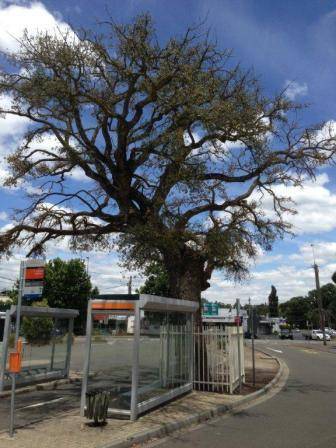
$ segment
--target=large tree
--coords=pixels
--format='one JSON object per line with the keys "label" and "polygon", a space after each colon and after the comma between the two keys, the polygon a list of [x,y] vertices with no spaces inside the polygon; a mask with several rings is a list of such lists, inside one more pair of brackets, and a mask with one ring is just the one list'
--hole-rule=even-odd
{"label": "large tree", "polygon": [[[198,28],[190,29],[181,37],[173,37],[163,44],[157,37],[150,16],[142,15],[129,25],[106,24],[99,37],[87,32],[54,36],[43,34],[36,37],[24,36],[19,54],[6,56],[10,70],[1,74],[0,93],[10,98],[13,105],[0,110],[4,116],[13,115],[23,117],[31,124],[22,143],[8,159],[12,172],[6,182],[6,186],[15,186],[25,180],[32,184],[36,192],[28,197],[27,207],[15,213],[15,223],[0,236],[0,252],[8,254],[13,246],[30,246],[30,252],[40,253],[48,241],[67,237],[73,249],[111,248],[111,236],[117,234],[125,257],[142,267],[152,260],[162,262],[168,272],[170,295],[200,301],[201,291],[208,288],[213,269],[222,269],[230,276],[240,278],[247,270],[247,260],[258,252],[258,246],[269,249],[275,239],[291,229],[282,216],[293,208],[288,200],[275,192],[278,184],[299,186],[334,155],[334,142],[326,132],[318,133],[319,126],[304,129],[296,122],[298,106],[287,100],[284,93],[268,98],[253,75],[234,65],[230,51],[221,51]],[[271,200],[273,213],[265,214],[262,207],[262,196]],[[81,173],[86,182],[75,182],[70,173]]]}

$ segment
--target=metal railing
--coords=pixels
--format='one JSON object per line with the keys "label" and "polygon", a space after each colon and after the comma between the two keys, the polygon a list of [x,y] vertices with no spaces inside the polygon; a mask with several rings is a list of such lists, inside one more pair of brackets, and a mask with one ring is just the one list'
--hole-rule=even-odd
{"label": "metal railing", "polygon": [[239,380],[245,381],[244,356],[244,350],[243,331],[241,327],[228,327],[224,328],[213,326],[204,326],[201,328],[199,327],[194,330],[194,354],[193,358],[194,362],[194,389],[208,392],[233,393],[239,384]]}

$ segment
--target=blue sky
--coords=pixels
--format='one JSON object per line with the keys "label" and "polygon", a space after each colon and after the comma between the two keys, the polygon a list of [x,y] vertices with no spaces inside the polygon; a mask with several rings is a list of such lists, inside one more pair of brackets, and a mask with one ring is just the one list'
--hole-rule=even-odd
{"label": "blue sky", "polygon": [[[268,0],[192,0],[174,1],[152,0],[75,1],[13,2],[0,0],[0,45],[2,49],[15,47],[13,36],[19,37],[25,26],[31,31],[38,29],[52,29],[55,25],[62,26],[98,28],[97,21],[107,19],[107,9],[115,21],[128,21],[142,11],[150,12],[153,16],[160,39],[164,40],[176,33],[183,33],[186,27],[206,18],[206,23],[220,47],[233,49],[233,58],[244,67],[254,69],[267,94],[274,94],[290,83],[288,94],[292,99],[309,104],[309,108],[302,112],[302,120],[305,125],[328,121],[333,125],[336,120],[336,91],[335,87],[336,59],[336,1],[301,0],[272,2]],[[204,294],[210,299],[222,300],[230,304],[239,296],[246,302],[250,294],[255,303],[266,301],[272,283],[277,287],[280,301],[299,294],[304,294],[313,287],[312,254],[310,244],[314,242],[317,259],[320,264],[322,282],[327,282],[336,267],[336,193],[335,168],[320,169],[315,183],[307,182],[303,190],[291,189],[284,192],[296,201],[299,214],[292,219],[298,237],[276,243],[272,252],[265,254],[261,252],[255,264],[251,266],[251,280],[237,286],[225,279],[224,275],[218,272],[214,274],[211,288]],[[126,292],[126,273],[119,268],[115,254],[92,253],[90,257],[90,268],[93,279],[103,292]],[[20,140],[26,124],[7,117],[0,120],[0,179],[5,175],[4,157]],[[20,189],[10,191],[0,187],[0,227],[8,225],[8,213],[11,208],[20,206],[22,199],[22,190],[29,188],[27,184]],[[13,259],[0,261],[0,275],[14,278],[18,271],[18,261],[23,254],[17,253]],[[60,255],[68,258],[72,256],[63,244],[50,247],[48,257]],[[0,279],[0,288],[10,284]],[[134,283],[141,282],[138,276]]]}

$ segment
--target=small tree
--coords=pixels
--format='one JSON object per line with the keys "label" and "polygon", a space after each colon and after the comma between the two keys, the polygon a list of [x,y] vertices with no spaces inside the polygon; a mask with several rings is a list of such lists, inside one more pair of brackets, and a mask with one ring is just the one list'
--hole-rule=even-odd
{"label": "small tree", "polygon": [[266,303],[264,304],[259,304],[254,307],[255,311],[256,311],[256,315],[261,316],[266,316],[269,312],[269,308],[267,304]]}
{"label": "small tree", "polygon": [[277,317],[279,316],[278,303],[278,299],[277,292],[276,288],[272,285],[271,288],[271,292],[268,298],[269,306],[269,311],[270,317]]}
{"label": "small tree", "polygon": [[145,276],[147,277],[145,281],[144,285],[139,288],[139,292],[143,294],[151,294],[161,296],[169,297],[169,280],[168,275],[162,264],[156,263],[152,263],[147,266],[144,272]]}
{"label": "small tree", "polygon": [[[46,317],[23,317],[22,322],[21,330],[23,335],[27,340],[30,344],[36,344],[40,345],[47,344],[51,339],[53,327],[53,319]],[[44,300],[39,302],[35,302],[33,306],[42,307],[47,307],[48,305],[47,301]]]}
{"label": "small tree", "polygon": [[7,300],[5,301],[0,301],[0,311],[5,311],[10,308],[13,303],[11,300]]}
{"label": "small tree", "polygon": [[280,304],[279,308],[282,315],[286,318],[288,323],[294,327],[305,328],[307,324],[307,321],[315,320],[315,316],[317,315],[314,310],[318,311],[313,299],[309,295],[305,297],[301,296],[294,297],[286,302]]}
{"label": "small tree", "polygon": [[76,333],[83,333],[85,327],[87,308],[87,304],[91,294],[97,295],[98,288],[93,289],[84,261],[77,259],[73,259],[66,261],[57,258],[48,262],[46,266],[45,277],[45,285],[43,291],[43,296],[50,307],[63,308],[73,308],[79,310],[79,315],[75,320],[75,329]]}

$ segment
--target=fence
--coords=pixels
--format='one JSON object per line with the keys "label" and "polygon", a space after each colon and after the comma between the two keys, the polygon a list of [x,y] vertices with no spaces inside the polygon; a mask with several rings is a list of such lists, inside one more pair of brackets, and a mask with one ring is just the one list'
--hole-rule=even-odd
{"label": "fence", "polygon": [[236,327],[227,327],[224,329],[220,327],[210,326],[203,326],[203,328],[196,328],[194,332],[194,389],[199,390],[213,392],[227,392],[232,394],[239,384],[239,350],[240,352],[240,375],[243,382],[245,380],[244,357],[244,348],[243,329],[239,326],[239,333]]}

